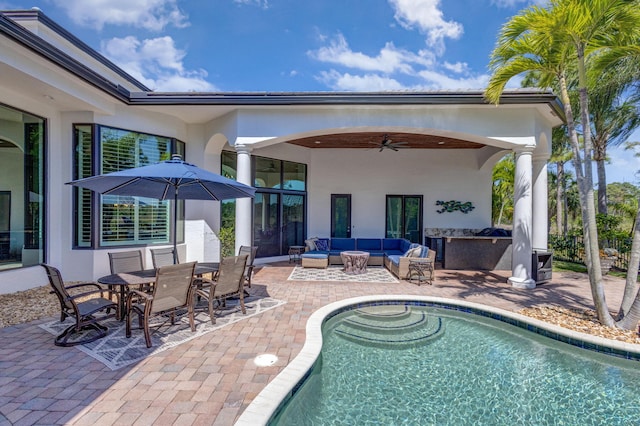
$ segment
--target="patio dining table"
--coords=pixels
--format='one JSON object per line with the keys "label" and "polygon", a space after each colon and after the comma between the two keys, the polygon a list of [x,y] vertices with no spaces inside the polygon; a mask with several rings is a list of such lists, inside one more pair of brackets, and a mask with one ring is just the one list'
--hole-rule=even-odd
{"label": "patio dining table", "polygon": [[[126,295],[130,286],[150,284],[155,283],[156,273],[156,269],[146,269],[144,270],[106,275],[99,278],[97,282],[104,285],[115,286],[120,288],[119,306],[120,310],[120,319],[124,320],[124,312],[126,304]],[[198,277],[210,273],[215,274],[219,268],[219,262],[198,262],[195,267],[194,276]]]}

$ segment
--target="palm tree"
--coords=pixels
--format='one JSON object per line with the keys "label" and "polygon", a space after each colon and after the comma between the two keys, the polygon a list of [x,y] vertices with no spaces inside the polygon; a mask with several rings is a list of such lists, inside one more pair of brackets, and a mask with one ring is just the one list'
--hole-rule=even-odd
{"label": "palm tree", "polygon": [[515,166],[513,155],[509,155],[500,160],[495,166],[493,170],[493,191],[494,216],[497,214],[493,221],[496,226],[501,227],[503,218],[506,216],[507,220],[512,219],[513,209],[514,174]]}
{"label": "palm tree", "polygon": [[567,219],[565,207],[567,203],[566,189],[567,187],[567,178],[565,170],[565,164],[571,160],[572,153],[565,125],[557,128],[553,129],[552,136],[552,152],[550,161],[556,165],[556,229],[559,235],[567,235]]}
{"label": "palm tree", "polygon": [[[592,174],[592,158],[593,148],[588,103],[587,70],[587,57],[606,50],[612,61],[629,54],[628,46],[637,45],[638,36],[632,35],[640,26],[639,1],[611,0],[552,0],[546,8],[534,6],[524,10],[503,26],[490,63],[493,73],[485,93],[488,100],[497,104],[508,81],[519,74],[532,71],[540,72],[540,83],[545,87],[558,86],[565,113],[582,209],[583,236],[592,295],[599,321],[604,325],[614,327],[615,323],[606,305],[599,256]],[[572,70],[577,71],[583,145],[579,140],[568,90],[567,77]]]}
{"label": "palm tree", "polygon": [[[617,146],[626,141],[629,136],[640,126],[640,110],[637,105],[632,99],[621,101],[626,85],[615,86],[607,85],[596,85],[596,89],[590,90],[589,105],[593,126],[592,131],[593,135],[594,157],[596,163],[598,182],[598,213],[607,215],[607,183],[605,165],[607,158],[607,147],[612,146]],[[598,80],[610,81],[607,77]],[[618,68],[613,66],[612,70]],[[610,75],[611,70],[606,74]]]}

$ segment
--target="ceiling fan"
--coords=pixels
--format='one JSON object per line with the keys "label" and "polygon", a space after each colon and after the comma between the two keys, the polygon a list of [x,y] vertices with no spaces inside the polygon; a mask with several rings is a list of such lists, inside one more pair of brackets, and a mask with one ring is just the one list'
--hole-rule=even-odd
{"label": "ceiling fan", "polygon": [[385,149],[389,149],[394,151],[398,151],[399,149],[403,149],[410,148],[407,146],[403,146],[408,144],[408,142],[394,142],[389,138],[388,134],[384,134],[382,141],[378,144],[377,142],[369,142],[373,144],[377,144],[379,148],[379,152],[381,152]]}

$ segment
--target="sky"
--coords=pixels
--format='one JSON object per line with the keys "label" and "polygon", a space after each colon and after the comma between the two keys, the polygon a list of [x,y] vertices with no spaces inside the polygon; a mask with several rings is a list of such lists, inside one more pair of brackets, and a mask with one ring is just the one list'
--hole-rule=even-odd
{"label": "sky", "polygon": [[[91,47],[101,53],[152,90],[159,91],[270,92],[483,90],[489,79],[489,58],[502,25],[520,10],[534,4],[544,4],[544,0],[191,0],[0,0],[0,10],[37,8]],[[640,158],[621,148],[608,150],[612,163],[607,166],[608,182],[639,183]],[[519,88],[520,79],[513,79],[507,87]],[[629,139],[640,142],[640,130]]]}

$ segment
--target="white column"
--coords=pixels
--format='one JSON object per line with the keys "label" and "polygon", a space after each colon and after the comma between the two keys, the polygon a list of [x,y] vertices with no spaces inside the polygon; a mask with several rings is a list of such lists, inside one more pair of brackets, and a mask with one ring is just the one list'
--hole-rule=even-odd
{"label": "white column", "polygon": [[[251,220],[252,208],[252,198],[238,198],[236,202],[235,242],[235,251],[237,254],[241,245],[252,246]],[[237,181],[248,185],[252,186],[251,177],[251,148],[241,144],[236,144],[235,148],[237,155]]]}
{"label": "white column", "polygon": [[532,147],[524,147],[516,151],[516,157],[514,187],[514,198],[512,258],[512,275],[508,280],[513,287],[527,289],[535,288],[536,282],[531,278],[532,256],[532,186]]}
{"label": "white column", "polygon": [[548,155],[533,154],[533,204],[532,217],[533,223],[532,246],[533,250],[547,251],[548,247],[548,198],[547,165]]}

